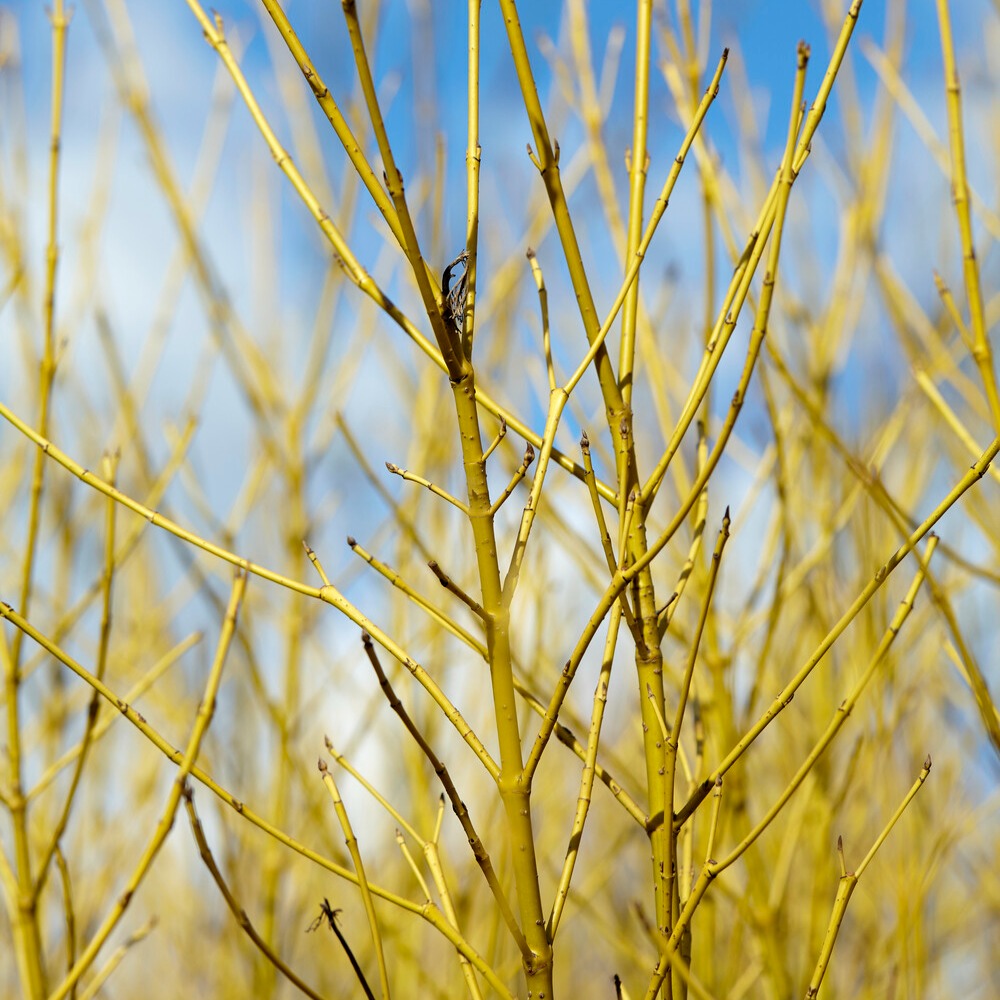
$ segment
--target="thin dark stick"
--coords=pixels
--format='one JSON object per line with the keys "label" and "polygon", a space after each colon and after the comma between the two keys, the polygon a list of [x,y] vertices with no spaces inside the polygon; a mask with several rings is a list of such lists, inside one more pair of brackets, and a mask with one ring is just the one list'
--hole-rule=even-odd
{"label": "thin dark stick", "polygon": [[363,972],[343,934],[336,923],[336,917],[340,910],[334,910],[330,905],[328,899],[324,898],[320,905],[321,913],[307,929],[307,933],[317,930],[325,920],[337,938],[348,957],[357,977],[363,988],[369,1000],[376,1000],[367,982]]}

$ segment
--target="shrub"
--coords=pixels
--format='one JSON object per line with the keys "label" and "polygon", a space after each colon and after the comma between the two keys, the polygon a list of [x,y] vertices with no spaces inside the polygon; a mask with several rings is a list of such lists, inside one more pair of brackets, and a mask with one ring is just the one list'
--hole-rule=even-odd
{"label": "shrub", "polygon": [[[987,203],[996,71],[976,69],[972,4],[952,37],[947,0],[938,0],[936,25],[904,2],[887,3],[884,26],[862,2],[756,6],[765,21],[712,28],[710,4],[636,2],[634,11],[566,0],[560,15],[514,3],[310,5],[136,5],[88,0],[76,16],[55,1],[48,89],[39,10],[3,14],[3,480],[3,807],[4,991],[29,998],[137,994],[372,996],[784,997],[985,995],[998,985],[989,943],[998,930],[995,676],[1000,402],[991,350],[998,213]],[[816,46],[782,41],[809,28]]]}

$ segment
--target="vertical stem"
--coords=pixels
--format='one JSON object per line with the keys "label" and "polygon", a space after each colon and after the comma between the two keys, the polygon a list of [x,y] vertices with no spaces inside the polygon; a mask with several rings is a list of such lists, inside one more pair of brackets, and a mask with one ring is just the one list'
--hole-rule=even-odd
{"label": "vertical stem", "polygon": [[[640,0],[638,5],[632,149],[631,155],[629,214],[628,223],[626,261],[631,261],[642,240],[644,195],[647,172],[647,147],[649,100],[649,74],[652,10],[652,0]],[[637,276],[623,304],[620,356],[618,379],[624,404],[630,405],[633,387],[632,375],[635,351],[635,338],[639,296],[639,279]]]}
{"label": "vertical stem", "polygon": [[533,956],[523,961],[529,998],[552,998],[552,949],[546,930],[541,898],[530,806],[530,781],[525,779],[510,646],[509,610],[503,598],[495,532],[476,404],[474,374],[471,370],[453,384],[468,498],[469,518],[473,533],[479,576],[500,759],[499,788],[511,844],[515,885],[524,935]]}
{"label": "vertical stem", "polygon": [[463,355],[471,360],[476,296],[476,277],[479,222],[479,181],[481,161],[481,147],[479,141],[479,81],[481,0],[468,0],[468,109],[466,165],[467,177],[467,203],[466,248],[469,255],[466,265],[467,285],[466,307],[463,328]]}
{"label": "vertical stem", "polygon": [[552,951],[543,913],[530,809],[530,779],[525,776],[517,711],[509,635],[509,607],[504,598],[479,421],[471,357],[474,316],[478,230],[480,150],[479,139],[479,19],[481,0],[469,0],[468,136],[467,141],[467,230],[466,235],[468,290],[462,340],[466,369],[453,386],[467,488],[469,516],[475,543],[500,756],[501,767],[498,784],[510,835],[515,883],[523,933],[532,954],[523,958],[529,997],[552,998]]}
{"label": "vertical stem", "polygon": [[[656,717],[656,708],[662,711],[665,701],[663,678],[663,661],[657,617],[656,597],[651,572],[648,565],[638,572],[636,590],[636,613],[643,641],[642,648],[637,648],[635,656],[643,736],[649,811],[652,822],[650,833],[651,862],[653,866],[654,897],[658,929],[669,933],[670,898],[666,832],[665,827],[669,825],[670,805],[664,797],[663,777],[665,765],[666,746]],[[633,530],[628,543],[629,556],[633,561],[649,549],[645,521],[646,509],[637,499]],[[641,696],[646,690],[651,692],[651,698]]]}
{"label": "vertical stem", "polygon": [[[38,1000],[46,991],[42,946],[31,866],[27,805],[23,787],[20,720],[19,716],[20,662],[23,634],[17,630],[5,659],[5,688],[7,735],[11,780],[9,794],[17,891],[16,908],[12,918],[15,948],[23,992],[29,1000]],[[50,15],[52,34],[51,108],[48,204],[48,232],[44,302],[44,340],[38,378],[39,400],[38,431],[48,437],[52,389],[55,372],[55,288],[58,260],[58,191],[66,51],[66,35],[70,18],[65,12],[63,0],[56,0]],[[29,614],[40,522],[46,455],[40,450],[35,454],[29,504],[28,525],[19,599],[21,614]]]}
{"label": "vertical stem", "polygon": [[402,247],[410,263],[425,309],[450,377],[455,380],[462,373],[464,357],[461,353],[461,341],[454,343],[455,331],[451,330],[443,315],[441,303],[421,255],[416,229],[406,201],[402,174],[396,165],[380,108],[356,6],[356,0],[342,0],[342,7],[350,36],[365,103],[383,162],[387,186],[400,222],[403,238]]}
{"label": "vertical stem", "polygon": [[[536,87],[517,11],[515,0],[499,0],[506,27],[508,39],[537,150],[538,163],[554,217],[588,342],[595,340],[601,327],[584,267],[580,250],[562,185],[558,162],[558,149],[553,147]],[[594,361],[613,437],[617,435],[622,412],[621,394],[606,347],[602,344],[596,354]]]}
{"label": "vertical stem", "polygon": [[[700,644],[710,612],[723,550],[729,536],[730,514],[727,507],[712,557],[703,604],[678,693],[676,713],[666,744],[666,767],[663,780],[665,806],[672,821],[664,822],[665,852],[670,919],[673,924],[680,911],[680,871],[677,854],[677,839],[672,822],[677,757],[681,731],[691,687]],[[664,983],[665,993],[672,986],[669,976]],[[689,926],[682,940],[689,944]],[[681,983],[681,992],[686,993],[685,984]],[[690,948],[686,958],[690,958]]]}
{"label": "vertical stem", "polygon": [[959,78],[955,60],[948,0],[937,0],[937,7],[946,85],[946,96],[950,137],[952,194],[959,225],[963,258],[963,269],[970,314],[973,343],[972,353],[980,372],[987,398],[994,432],[1000,435],[1000,399],[987,330],[982,292],[972,230],[969,194],[966,172]]}

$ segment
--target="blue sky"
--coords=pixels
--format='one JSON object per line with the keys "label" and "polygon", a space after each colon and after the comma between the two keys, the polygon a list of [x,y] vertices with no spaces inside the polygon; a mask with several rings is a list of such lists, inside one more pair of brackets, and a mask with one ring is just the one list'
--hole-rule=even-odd
{"label": "blue sky", "polygon": [[[786,120],[783,97],[789,90],[796,43],[801,38],[812,44],[816,69],[823,66],[829,46],[817,3],[804,0],[717,0],[713,7],[709,62],[713,64],[724,44],[739,44],[752,88],[772,94],[782,112],[770,118],[780,143]],[[170,136],[196,130],[216,63],[215,55],[203,42],[197,25],[183,0],[128,5],[152,87],[156,108]],[[436,35],[445,41],[433,55],[439,96],[446,125],[456,127],[452,143],[461,142],[464,116],[465,3],[460,0],[426,0]],[[67,125],[70,135],[75,121],[90,130],[108,87],[87,15],[98,3],[79,4],[70,29]],[[288,12],[334,92],[343,96],[354,83],[339,4],[296,1],[287,5]],[[376,75],[399,72],[398,121],[392,137],[405,151],[412,108],[410,81],[412,10],[423,6],[403,0],[384,2],[376,61]],[[500,106],[514,128],[527,132],[527,121],[517,107],[516,84],[497,3],[483,4],[483,69],[484,117],[491,107]],[[36,129],[47,126],[49,66],[48,24],[43,3],[14,4],[23,38],[26,101]],[[911,87],[925,82],[939,89],[941,69],[935,5],[931,0],[908,0],[906,75]],[[614,109],[629,112],[634,34],[630,4],[598,0],[588,5],[593,52],[599,65],[610,30],[620,24],[626,32]],[[270,68],[270,56],[260,28],[260,5],[246,0],[222,0],[212,5],[247,46],[242,61],[250,78],[259,84]],[[544,96],[552,81],[545,61],[538,53],[538,35],[560,39],[559,3],[521,3],[521,21],[533,52],[536,77]],[[950,4],[959,49],[983,59],[982,25],[992,8],[988,0],[963,0]],[[862,8],[857,35],[882,39],[886,14],[886,0],[868,0]],[[872,94],[876,76],[856,49],[854,60],[862,95]],[[654,74],[652,102],[667,101],[663,81]],[[269,88],[265,82],[261,95],[266,105]]]}
{"label": "blue sky", "polygon": [[[714,4],[709,64],[726,44],[739,44],[752,91],[768,109],[766,143],[779,149],[784,133],[796,42],[803,38],[812,45],[814,70],[806,94],[813,94],[828,51],[828,39],[816,3],[785,0],[723,0]],[[175,1],[128,5],[159,118],[171,143],[183,181],[189,177],[217,63],[185,3]],[[106,71],[87,16],[99,3],[80,3],[70,28],[66,136],[67,170],[84,171],[111,91]],[[483,10],[483,141],[485,157],[518,156],[529,136],[497,3],[485,2]],[[435,33],[445,41],[438,51],[420,58],[434,58],[438,102],[447,134],[452,174],[461,177],[464,140],[465,4],[459,0],[428,0]],[[399,87],[388,117],[399,159],[413,170],[414,116],[410,73],[412,10],[422,6],[402,0],[390,0],[384,6],[376,58],[376,75],[396,79]],[[48,114],[49,56],[48,25],[42,4],[15,5],[23,38],[25,90],[35,174],[41,182]],[[338,4],[296,1],[287,9],[334,93],[343,98],[353,86],[354,72]],[[907,10],[906,78],[942,135],[941,74],[935,5],[929,0],[909,0]],[[592,51],[599,66],[612,26],[621,25],[626,31],[614,108],[607,136],[611,148],[629,139],[634,32],[629,5],[600,0],[589,5]],[[262,35],[260,6],[247,0],[220,0],[215,4],[230,30],[246,47],[242,62],[266,109],[275,109],[271,55]],[[543,97],[551,91],[551,75],[536,43],[541,34],[560,41],[559,4],[522,3],[521,15]],[[980,66],[986,54],[981,27],[991,8],[988,0],[963,0],[951,4],[958,48]],[[658,153],[672,156],[680,132],[663,124],[673,118],[663,79],[654,73],[652,101],[654,157],[657,137],[667,145]],[[862,9],[857,35],[882,41],[886,12],[885,0],[867,0]],[[729,98],[726,84],[707,128],[723,156],[733,153],[725,114]],[[857,47],[852,60],[863,100],[871,100],[876,83],[874,74]],[[237,111],[232,151],[249,135],[245,112]],[[836,93],[824,127],[824,139],[836,142]],[[279,113],[273,119],[283,137],[289,133]],[[64,218],[72,225],[74,205],[67,202]],[[563,135],[562,148],[572,147],[574,135]]]}
{"label": "blue sky", "polygon": [[[388,106],[390,130],[400,164],[410,178],[421,169],[415,154],[431,145],[415,136],[411,60],[434,59],[437,102],[446,134],[449,178],[461,194],[448,200],[441,264],[459,249],[464,235],[465,4],[459,0],[390,0],[384,5],[375,60],[376,77],[395,94]],[[234,107],[219,173],[202,229],[234,301],[256,305],[244,208],[249,194],[264,192],[281,222],[282,291],[276,309],[293,321],[303,288],[314,288],[327,263],[315,227],[271,163],[243,107]],[[110,217],[97,278],[114,307],[127,361],[135,355],[159,288],[160,275],[177,241],[174,227],[150,179],[145,153],[128,119],[121,126]],[[817,3],[782,0],[723,0],[714,4],[710,64],[726,43],[739,45],[755,105],[766,115],[765,158],[772,170],[784,136],[796,41],[809,40],[814,53],[806,98],[815,93],[830,45]],[[183,0],[128,4],[158,120],[162,125],[181,184],[190,184],[219,64]],[[102,4],[87,0],[77,5],[70,31],[64,144],[61,294],[71,297],[80,272],[80,228],[92,208],[98,135],[115,116],[116,101],[89,15]],[[520,199],[539,186],[523,150],[530,137],[497,4],[491,0],[483,5],[483,68],[484,226],[491,221],[510,249],[524,252],[504,201]],[[27,209],[34,261],[43,257],[50,47],[44,4],[15,5],[21,37],[30,170]],[[968,99],[969,168],[974,184],[987,194],[992,190],[987,145],[977,140],[974,94],[985,73],[988,44],[982,25],[996,21],[989,0],[963,0],[950,4]],[[217,0],[230,36],[239,39],[245,71],[283,141],[292,132],[277,97],[272,60],[288,71],[288,54],[266,44],[260,6],[247,0]],[[935,4],[929,0],[907,1],[907,51],[904,76],[940,137],[946,134]],[[352,91],[355,76],[338,3],[294,1],[287,8],[332,91],[343,100]],[[614,25],[626,31],[614,106],[605,134],[611,154],[623,153],[630,139],[633,26],[628,17],[632,5],[596,0],[588,6],[593,56],[599,66]],[[900,146],[909,158],[890,194],[896,218],[908,218],[929,184],[939,191],[943,180],[906,125],[900,125]],[[534,2],[519,5],[540,88],[548,108],[559,101],[538,42],[543,34],[565,49],[559,4]],[[681,135],[661,76],[653,74],[650,202],[664,177]],[[696,228],[685,212],[698,213],[691,200],[677,196],[655,246],[662,266],[696,267],[678,249]],[[705,127],[737,181],[744,168],[732,139],[732,81],[726,80]],[[905,227],[898,240],[887,223],[887,239],[922,288],[931,264]],[[586,200],[594,188],[589,180],[581,187],[580,226],[594,272],[607,272],[599,258],[607,242],[599,222],[587,225]],[[350,233],[364,265],[373,267],[382,241],[367,205]],[[856,37],[881,42],[886,16],[886,0],[866,0]],[[858,44],[850,57],[864,106],[871,104],[877,81]],[[413,50],[414,10],[428,10],[442,45]],[[315,117],[335,183],[344,158],[309,99],[303,105]],[[837,152],[840,137],[836,92],[821,131],[821,141]],[[568,152],[579,142],[579,128],[571,123],[558,138]],[[809,209],[818,220],[837,209],[819,198]],[[801,183],[805,193],[817,173],[811,164]],[[694,185],[694,172],[688,170],[680,185]],[[200,322],[193,301],[190,322]],[[624,170],[616,178],[624,191]]]}
{"label": "blue sky", "polygon": [[[313,223],[272,164],[243,106],[234,106],[216,185],[201,228],[225,285],[251,329],[306,324],[328,257]],[[417,42],[419,59],[434,59],[436,93],[447,140],[449,175],[460,194],[449,201],[440,265],[459,250],[464,235],[465,3],[430,0],[425,8],[413,0],[390,0],[384,6],[375,59],[376,76],[391,97],[388,120],[399,163],[410,178],[418,172],[417,151],[430,145],[414,134],[412,75],[414,10],[427,9],[442,43],[434,52]],[[155,307],[164,268],[176,245],[176,230],[150,177],[144,149],[127,117],[121,124],[108,229],[100,245],[96,280],[109,306],[127,364],[134,363]],[[806,99],[815,93],[830,46],[816,3],[768,0],[714,3],[710,64],[726,44],[738,44],[755,104],[766,116],[764,159],[773,170],[784,135],[797,40],[806,39],[814,50]],[[128,4],[152,97],[181,184],[191,181],[219,65],[185,2]],[[68,85],[63,150],[60,293],[63,304],[83,295],[81,226],[92,209],[98,137],[117,112],[111,84],[89,17],[98,0],[79,3],[69,33]],[[531,138],[496,2],[490,0],[483,5],[483,79],[484,218],[511,252],[523,253],[516,212],[505,204],[540,186],[523,150]],[[922,295],[932,299],[931,266],[958,268],[958,257],[938,250],[939,235],[954,242],[954,220],[939,209],[948,202],[945,181],[906,125],[900,125],[900,151],[907,161],[892,190],[885,237],[902,270]],[[34,262],[43,261],[50,45],[43,4],[15,6],[20,27],[30,168],[27,210]],[[986,196],[993,192],[987,146],[973,96],[985,77],[989,41],[981,26],[997,21],[989,0],[953,0],[951,8],[967,96],[970,175]],[[197,446],[223,510],[232,501],[247,462],[247,423],[234,388],[220,375]],[[279,102],[272,61],[288,70],[288,53],[267,46],[259,5],[241,0],[216,0],[230,35],[241,44],[244,69],[283,141],[292,131]],[[936,7],[930,0],[910,0],[907,7],[907,51],[904,76],[940,137],[946,134]],[[339,3],[296,0],[287,9],[333,92],[342,99],[351,93],[355,77]],[[632,5],[596,0],[588,5],[593,56],[599,66],[614,26],[623,25],[625,38],[613,109],[605,135],[612,153],[623,152],[630,138],[633,25],[628,17]],[[187,286],[178,309],[176,347],[153,391],[149,404],[177,422],[192,361],[183,341],[203,337],[204,323],[196,297]],[[278,302],[267,302],[254,279],[251,224],[246,217],[247,197],[265,200],[280,224]],[[679,191],[655,244],[655,267],[680,266],[685,279],[701,280],[683,248],[696,238],[698,206]],[[539,39],[545,35],[565,50],[559,3],[525,2],[519,7],[545,106],[559,103]],[[650,204],[665,175],[681,136],[662,78],[653,74]],[[598,213],[588,213],[593,181],[587,180],[574,204],[600,304],[618,287],[614,269],[604,266],[607,239]],[[732,82],[725,81],[705,128],[738,182],[744,169],[732,137]],[[837,205],[824,196],[817,156],[796,188],[796,197],[809,200],[810,222],[829,226],[828,255],[836,253]],[[350,232],[363,265],[376,267],[382,238],[367,202]],[[866,0],[856,37],[881,43],[886,16],[885,0]],[[864,107],[871,105],[877,81],[858,44],[850,57]],[[332,181],[338,182],[342,155],[306,93],[304,106],[317,122]],[[71,343],[74,366],[91,365],[93,330],[84,328]],[[821,142],[836,152],[840,137],[836,94],[821,129]],[[925,239],[914,240],[912,222],[930,190]],[[579,127],[570,124],[559,138],[568,156],[580,139]],[[551,263],[552,295],[558,295],[557,263]],[[695,172],[687,170],[680,183],[693,191]],[[274,363],[292,364],[297,356],[290,350]],[[353,292],[343,309],[355,309],[361,296]],[[361,393],[362,409],[377,396]]]}
{"label": "blue sky", "polygon": [[[202,227],[225,286],[251,326],[305,323],[328,259],[314,224],[271,162],[243,106],[232,111],[219,173]],[[460,194],[449,199],[440,265],[459,250],[464,234],[465,3],[454,0],[390,0],[384,5],[375,57],[375,74],[388,94],[388,122],[399,162],[409,178],[420,172],[416,152],[432,147],[415,134],[411,61],[434,59],[436,97],[446,135],[449,177]],[[150,177],[144,150],[129,119],[122,119],[108,228],[99,248],[98,284],[110,307],[127,365],[135,361],[160,292],[161,274],[176,245],[176,230]],[[710,64],[726,44],[739,45],[755,105],[765,116],[764,160],[773,169],[784,137],[796,42],[805,38],[814,50],[806,99],[815,93],[830,46],[817,3],[768,0],[714,3]],[[219,64],[184,2],[128,4],[152,97],[181,184],[190,184]],[[64,303],[83,295],[81,227],[92,208],[99,135],[117,113],[107,67],[95,40],[91,12],[103,6],[95,0],[79,3],[71,23],[63,153],[60,294]],[[497,4],[491,0],[483,5],[483,226],[492,226],[507,251],[524,253],[515,202],[539,186],[523,150],[530,137]],[[15,6],[21,33],[30,170],[27,210],[34,261],[43,260],[50,45],[43,4]],[[927,249],[902,222],[912,219],[928,189],[947,198],[944,181],[906,125],[900,125],[900,148],[908,159],[893,188],[885,235],[905,274],[926,297],[933,293]],[[272,59],[287,72],[292,62],[280,46],[268,49],[260,5],[242,0],[217,0],[218,7],[258,96],[284,142],[292,130],[278,99]],[[966,79],[970,174],[984,194],[992,191],[987,148],[976,141],[974,92],[985,72],[988,41],[981,27],[996,20],[989,0],[966,0],[951,3],[957,45]],[[935,3],[913,0],[907,3],[907,51],[904,76],[940,137],[946,133]],[[295,1],[287,9],[330,87],[341,100],[351,93],[355,76],[339,4]],[[615,101],[605,134],[612,155],[623,152],[630,139],[633,28],[629,5],[598,0],[588,5],[592,50],[598,67],[615,25],[626,31]],[[222,379],[215,416],[202,431],[207,454],[218,455],[216,433],[228,443],[213,462],[224,498],[231,499],[245,462],[245,428],[234,390]],[[694,189],[695,173],[688,169],[654,246],[655,268],[680,267],[685,279],[701,280],[685,247],[697,238],[697,203],[683,194]],[[252,236],[246,214],[247,198],[264,198],[280,225],[278,302],[264,302],[253,272]],[[546,36],[566,51],[560,3],[522,3],[519,7],[545,106],[559,103],[540,40]],[[665,175],[681,135],[662,77],[653,74],[650,204]],[[600,216],[587,210],[594,184],[588,178],[575,201],[586,257],[595,276],[599,303],[612,296],[617,280],[601,258],[608,245]],[[744,168],[732,137],[732,71],[706,124],[706,132],[739,183]],[[809,199],[814,224],[828,223],[830,259],[835,252],[836,203],[822,197],[819,167],[811,162],[796,196]],[[168,354],[166,376],[156,383],[151,401],[177,419],[188,358]],[[375,268],[382,240],[367,202],[349,233],[363,264]],[[886,17],[885,0],[866,0],[856,37],[881,43]],[[335,187],[344,159],[307,94],[303,105],[318,124]],[[864,107],[872,102],[877,79],[857,45],[850,56]],[[205,326],[189,286],[183,294],[176,327],[187,332]],[[836,94],[821,128],[821,142],[836,152],[840,137]],[[418,9],[428,11],[441,44],[432,52],[419,33]],[[954,222],[933,206],[926,222],[953,240]],[[578,125],[554,133],[569,154],[580,140]],[[76,364],[88,364],[90,331],[75,339]],[[551,253],[553,295],[558,294],[558,253]],[[616,178],[624,192],[624,169]],[[306,89],[293,71],[293,85]]]}

